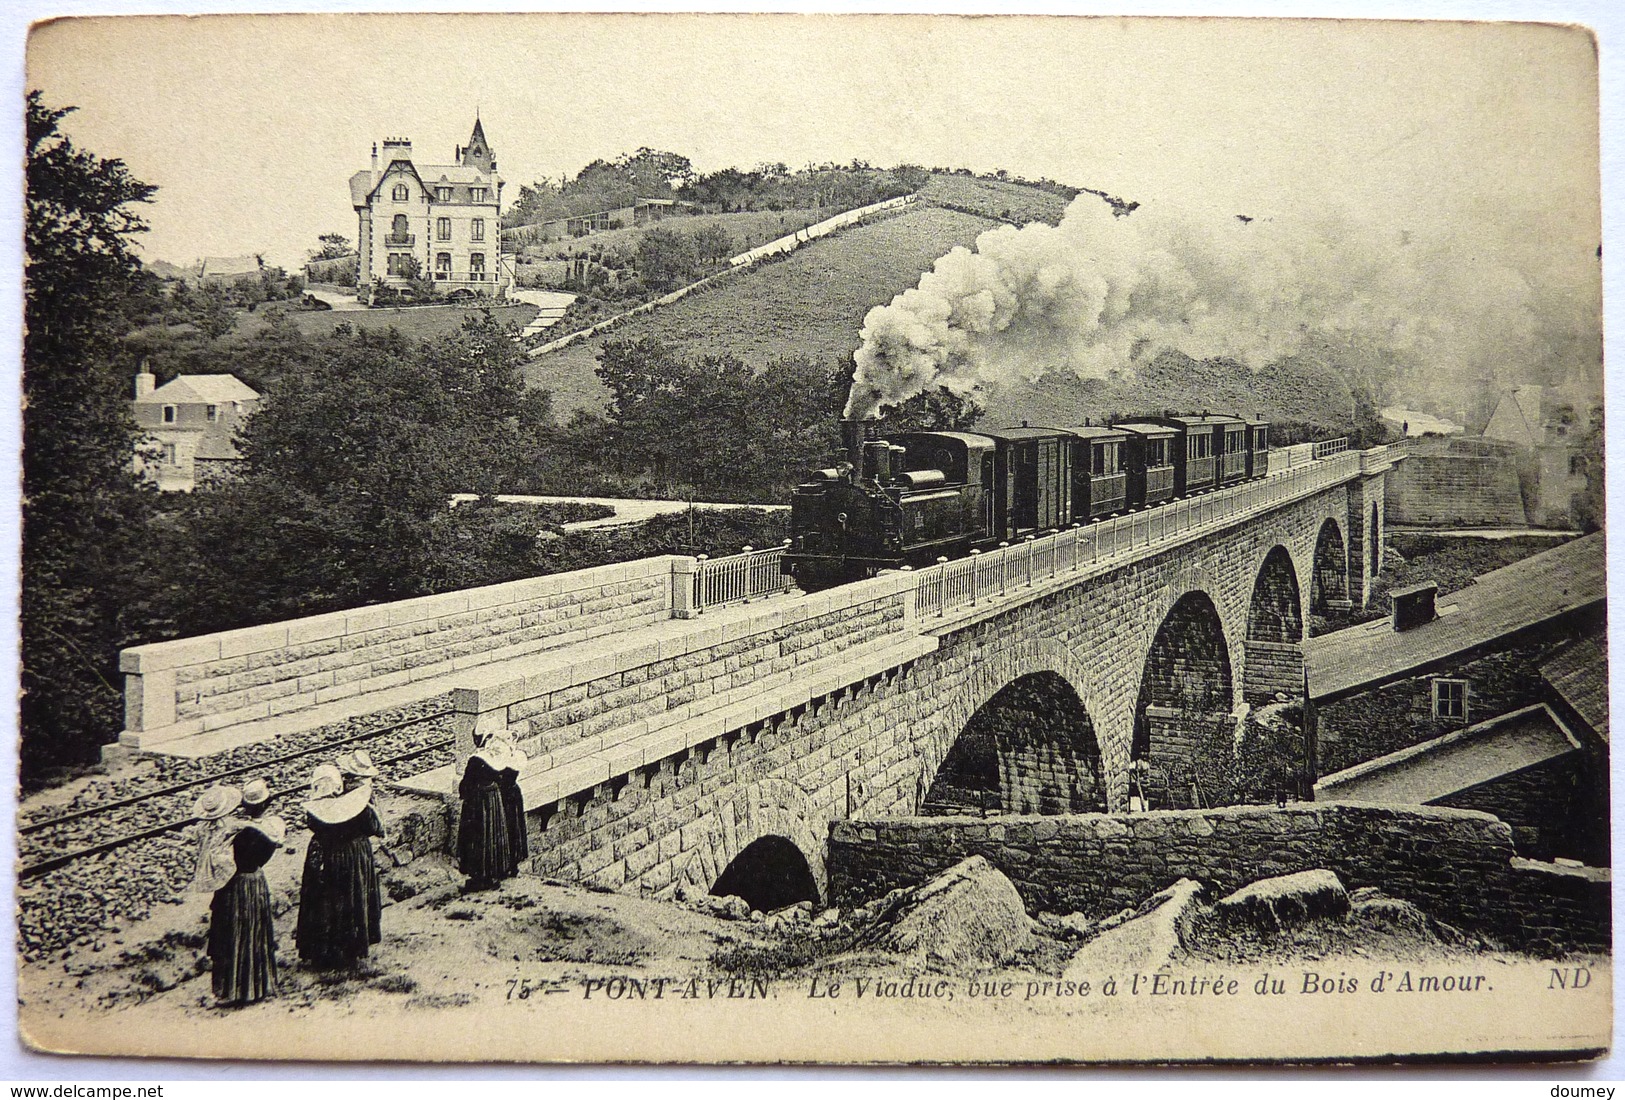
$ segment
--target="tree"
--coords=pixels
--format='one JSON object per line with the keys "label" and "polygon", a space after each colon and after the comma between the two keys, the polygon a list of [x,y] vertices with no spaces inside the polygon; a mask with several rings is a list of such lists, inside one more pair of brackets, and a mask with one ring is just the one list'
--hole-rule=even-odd
{"label": "tree", "polygon": [[699,266],[699,256],[693,239],[689,235],[658,227],[645,233],[638,246],[635,264],[638,273],[646,285],[655,290],[663,291],[693,280]]}
{"label": "tree", "polygon": [[693,235],[695,249],[700,259],[711,264],[718,264],[727,259],[734,253],[734,243],[731,236],[723,226],[713,223],[701,227]]}
{"label": "tree", "polygon": [[121,162],[78,149],[59,129],[72,108],[47,108],[39,91],[32,91],[26,105],[25,298],[23,455],[21,756],[25,779],[34,782],[54,766],[90,760],[119,727],[121,690],[116,651],[129,637],[127,597],[143,577],[139,538],[150,513],[150,498],[137,480],[131,463],[138,438],[129,402],[135,363],[120,346],[142,279],[130,238],[147,228],[133,207],[150,201],[156,189],[133,178]]}
{"label": "tree", "polygon": [[263,390],[260,407],[239,434],[245,469],[237,479],[208,493],[195,494],[183,523],[193,565],[185,591],[172,592],[175,619],[187,622],[190,634],[423,595],[442,588],[511,579],[517,564],[511,530],[496,530],[445,517],[453,493],[493,494],[521,466],[521,432],[533,429],[546,404],[522,396],[521,355],[509,329],[485,313],[451,336],[416,344],[398,332],[339,332],[315,345],[311,370],[279,375]]}
{"label": "tree", "polygon": [[311,260],[320,261],[345,258],[353,254],[354,250],[347,237],[337,232],[330,232],[319,235],[320,247],[311,254]]}

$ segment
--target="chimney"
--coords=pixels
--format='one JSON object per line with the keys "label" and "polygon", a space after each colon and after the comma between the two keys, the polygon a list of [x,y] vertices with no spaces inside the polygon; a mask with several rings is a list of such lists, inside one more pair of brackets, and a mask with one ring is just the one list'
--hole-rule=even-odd
{"label": "chimney", "polygon": [[410,138],[386,138],[383,143],[383,150],[385,166],[397,160],[412,161],[412,144]]}
{"label": "chimney", "polygon": [[1438,587],[1436,583],[1429,582],[1390,592],[1393,611],[1393,627],[1396,632],[1403,632],[1426,624],[1437,618],[1435,599]]}
{"label": "chimney", "polygon": [[863,444],[874,437],[877,421],[873,420],[843,419],[840,424],[843,445],[847,458],[855,472],[855,476],[861,477],[864,465],[863,454]]}
{"label": "chimney", "polygon": [[139,399],[153,393],[156,387],[156,378],[143,364],[141,371],[135,375],[135,396]]}

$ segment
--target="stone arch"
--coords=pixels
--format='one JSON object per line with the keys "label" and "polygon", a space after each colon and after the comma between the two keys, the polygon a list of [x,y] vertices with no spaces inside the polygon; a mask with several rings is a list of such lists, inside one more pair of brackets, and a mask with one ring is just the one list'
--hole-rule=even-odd
{"label": "stone arch", "polygon": [[[1005,686],[1022,677],[1044,672],[1054,673],[1061,677],[1075,693],[1086,711],[1091,709],[1091,679],[1086,668],[1065,645],[1051,638],[1039,638],[1021,642],[997,640],[985,659],[979,657],[964,687],[941,710],[928,735],[917,740],[914,749],[918,764],[916,810],[920,809],[933,779],[941,768],[954,743],[976,713]],[[1113,766],[1109,744],[1102,744],[1106,770],[1109,775]],[[1117,766],[1127,766],[1126,756]]]}
{"label": "stone arch", "polygon": [[730,862],[712,885],[710,893],[715,896],[739,896],[754,910],[770,912],[804,901],[817,905],[822,897],[805,856],[794,842],[783,836],[769,833],[751,841]]}
{"label": "stone arch", "polygon": [[1229,650],[1218,606],[1206,590],[1185,591],[1166,612],[1146,653],[1134,713],[1132,748],[1133,794],[1148,805],[1159,808],[1188,806],[1200,801],[1197,763],[1208,741],[1232,736],[1233,678]]}
{"label": "stone arch", "polygon": [[976,710],[951,745],[922,800],[922,814],[955,814],[987,812],[1052,814],[1105,811],[1107,802],[1099,741],[1087,708],[1066,678],[1056,671],[1042,670],[1017,677],[996,692]]}
{"label": "stone arch", "polygon": [[778,837],[800,851],[820,900],[827,897],[827,872],[822,829],[815,829],[814,821],[825,827],[805,791],[789,780],[770,778],[738,786],[730,800],[724,797],[712,812],[683,827],[679,835],[682,853],[673,877],[694,892],[709,893],[715,884],[753,843],[765,837]]}
{"label": "stone arch", "polygon": [[1322,617],[1351,609],[1349,594],[1349,558],[1342,530],[1336,519],[1328,517],[1322,524],[1316,539],[1314,555],[1314,573],[1311,591],[1311,614]]}
{"label": "stone arch", "polygon": [[1302,693],[1304,620],[1297,572],[1285,547],[1277,544],[1267,554],[1256,575],[1249,604],[1244,650],[1243,693],[1248,702],[1270,701],[1280,692],[1295,696]]}

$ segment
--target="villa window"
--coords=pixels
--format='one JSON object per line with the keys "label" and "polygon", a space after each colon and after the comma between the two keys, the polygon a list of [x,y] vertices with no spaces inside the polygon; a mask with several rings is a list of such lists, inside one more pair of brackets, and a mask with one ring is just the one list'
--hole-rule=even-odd
{"label": "villa window", "polygon": [[440,280],[449,280],[452,273],[452,265],[451,254],[444,252],[436,253],[435,266],[435,279]]}
{"label": "villa window", "polygon": [[162,462],[167,465],[177,465],[177,449],[175,444],[171,443],[162,444]]}
{"label": "villa window", "polygon": [[216,422],[219,418],[219,410],[217,405],[209,404],[205,408],[206,419],[210,422]]}
{"label": "villa window", "polygon": [[1433,684],[1433,713],[1436,718],[1465,722],[1467,718],[1467,681],[1452,679],[1434,679]]}
{"label": "villa window", "polygon": [[408,253],[389,253],[387,260],[387,273],[393,277],[410,277],[412,273],[412,256]]}
{"label": "villa window", "polygon": [[177,408],[173,405],[165,405],[162,409],[162,421],[166,424],[172,424],[176,422],[177,416]]}
{"label": "villa window", "polygon": [[477,187],[471,189],[471,201],[478,203],[482,203],[487,201],[487,189]]}
{"label": "villa window", "polygon": [[402,183],[394,186],[392,192],[392,199],[396,202],[404,202],[409,201],[410,195],[410,190],[406,184]]}
{"label": "villa window", "polygon": [[485,221],[481,218],[476,218],[471,220],[470,224],[471,232],[471,240],[476,241],[483,241],[485,238],[484,229]]}
{"label": "villa window", "polygon": [[436,198],[438,202],[446,203],[452,201],[452,188],[448,186],[441,186],[436,188]]}
{"label": "villa window", "polygon": [[481,253],[471,253],[470,258],[470,279],[477,281],[483,281],[485,276],[485,255]]}
{"label": "villa window", "polygon": [[451,219],[448,217],[441,217],[437,219],[437,239],[443,241],[449,241],[451,238]]}

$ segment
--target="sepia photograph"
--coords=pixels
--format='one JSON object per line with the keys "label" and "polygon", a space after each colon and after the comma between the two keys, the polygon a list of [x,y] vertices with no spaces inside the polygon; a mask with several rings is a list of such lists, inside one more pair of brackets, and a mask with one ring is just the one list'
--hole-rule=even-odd
{"label": "sepia photograph", "polygon": [[1603,152],[1597,35],[1566,21],[555,12],[551,13],[102,15],[42,19],[27,33],[22,264],[20,663],[14,931],[19,1039],[52,1054],[315,1062],[915,1064],[1596,1061],[1613,1043],[1603,304]]}

